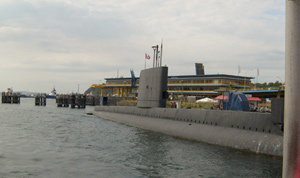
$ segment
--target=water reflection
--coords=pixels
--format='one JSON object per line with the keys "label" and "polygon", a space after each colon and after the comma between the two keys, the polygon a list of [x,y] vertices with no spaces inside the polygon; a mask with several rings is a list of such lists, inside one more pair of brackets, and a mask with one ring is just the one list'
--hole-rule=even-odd
{"label": "water reflection", "polygon": [[150,175],[154,177],[185,177],[188,175],[191,177],[216,177],[264,177],[268,178],[281,176],[282,159],[251,154],[225,148],[180,139],[140,129],[136,134],[135,145],[131,148],[137,151],[130,159],[134,160],[135,169],[141,172],[142,175],[148,176]]}

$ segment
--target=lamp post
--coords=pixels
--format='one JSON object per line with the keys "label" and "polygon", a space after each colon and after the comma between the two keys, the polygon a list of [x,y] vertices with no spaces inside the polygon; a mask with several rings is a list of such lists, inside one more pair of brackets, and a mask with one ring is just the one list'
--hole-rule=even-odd
{"label": "lamp post", "polygon": [[283,83],[281,78],[278,76],[275,77],[278,78],[281,82],[282,83]]}
{"label": "lamp post", "polygon": [[248,72],[252,70],[254,69],[250,69],[245,72],[244,83],[244,89],[245,91],[246,78],[247,71]]}

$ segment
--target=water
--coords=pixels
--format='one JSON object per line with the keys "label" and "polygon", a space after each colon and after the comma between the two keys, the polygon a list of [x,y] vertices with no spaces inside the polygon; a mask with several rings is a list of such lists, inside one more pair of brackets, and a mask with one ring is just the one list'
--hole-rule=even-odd
{"label": "water", "polygon": [[213,178],[232,178],[236,177],[251,178],[272,178],[281,177],[282,159],[251,154],[176,138],[120,124],[86,114],[95,108],[89,107],[84,109],[56,108],[55,100],[47,99],[47,106],[34,106],[34,99],[21,98],[21,104],[0,104],[0,177],[51,177],[55,178],[62,177],[129,177],[190,177]]}

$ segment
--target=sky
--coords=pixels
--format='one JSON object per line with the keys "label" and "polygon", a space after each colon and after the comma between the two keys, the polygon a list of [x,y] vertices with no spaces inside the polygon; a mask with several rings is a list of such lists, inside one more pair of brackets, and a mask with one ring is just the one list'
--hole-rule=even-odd
{"label": "sky", "polygon": [[238,66],[242,69],[239,75],[255,77],[252,81],[258,83],[279,81],[284,83],[285,73],[285,1],[281,0],[188,0],[184,1],[179,0],[76,0],[0,0],[0,91],[6,91],[8,87],[12,87],[14,91],[50,92],[54,86],[58,93],[83,92],[93,84],[105,83],[105,78],[120,77],[130,77],[130,69],[134,70],[136,77],[145,67],[145,52],[152,57],[146,63],[146,68],[152,67],[153,51],[152,46],[161,44],[163,38],[163,59],[162,64],[169,67],[169,75],[195,75],[195,63],[203,63],[206,74],[221,74],[238,75]]}

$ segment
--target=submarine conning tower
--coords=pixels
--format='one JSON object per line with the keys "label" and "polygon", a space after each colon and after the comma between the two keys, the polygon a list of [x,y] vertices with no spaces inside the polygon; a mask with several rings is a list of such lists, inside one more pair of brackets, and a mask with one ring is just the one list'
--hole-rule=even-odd
{"label": "submarine conning tower", "polygon": [[141,71],[140,76],[140,81],[139,86],[137,103],[137,107],[142,108],[150,108],[159,107],[164,108],[166,107],[166,103],[168,96],[167,90],[168,74],[168,67],[164,66],[162,67],[158,67],[146,69]]}

